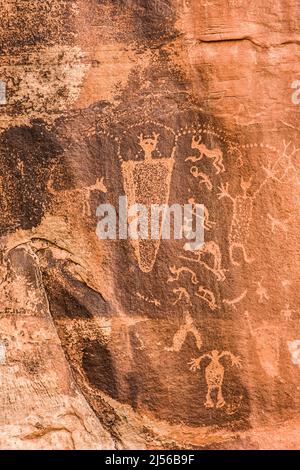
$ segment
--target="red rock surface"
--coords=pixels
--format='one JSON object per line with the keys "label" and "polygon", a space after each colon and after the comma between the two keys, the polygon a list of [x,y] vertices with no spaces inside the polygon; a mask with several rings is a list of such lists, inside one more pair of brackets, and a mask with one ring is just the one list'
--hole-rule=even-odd
{"label": "red rock surface", "polygon": [[[299,198],[300,60],[300,7],[296,0],[251,1],[146,0],[114,1],[79,0],[1,1],[0,44],[0,79],[7,89],[0,94],[0,231],[1,263],[0,298],[1,448],[35,449],[179,449],[297,449],[300,444]],[[184,250],[184,240],[133,241],[125,240],[99,240],[96,234],[97,222],[96,210],[100,203],[118,204],[118,196],[126,194],[130,202],[184,204],[191,200],[205,205],[205,246],[197,253]],[[157,139],[150,152],[151,140],[155,132]]]}

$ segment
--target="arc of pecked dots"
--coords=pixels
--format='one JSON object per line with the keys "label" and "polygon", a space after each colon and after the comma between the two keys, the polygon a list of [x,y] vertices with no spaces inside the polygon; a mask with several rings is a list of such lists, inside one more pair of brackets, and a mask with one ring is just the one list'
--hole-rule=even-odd
{"label": "arc of pecked dots", "polygon": [[[268,144],[260,143],[254,143],[240,144],[227,138],[222,136],[224,132],[222,129],[216,128],[209,124],[205,124],[201,127],[196,124],[189,126],[181,127],[179,132],[175,133],[174,129],[159,122],[151,120],[146,120],[140,123],[135,123],[131,125],[125,130],[123,131],[123,135],[126,135],[126,131],[133,128],[144,124],[145,125],[150,124],[158,126],[164,128],[169,131],[174,135],[174,148],[177,144],[178,138],[184,135],[188,135],[195,134],[198,132],[209,135],[213,135],[217,137],[222,141],[228,144],[231,144],[237,147],[240,146],[242,149],[263,148],[273,151],[279,154],[280,150],[273,146]],[[105,135],[118,144],[118,158],[121,164],[124,162],[120,151],[121,139],[116,136],[108,131],[100,131],[101,134]]]}

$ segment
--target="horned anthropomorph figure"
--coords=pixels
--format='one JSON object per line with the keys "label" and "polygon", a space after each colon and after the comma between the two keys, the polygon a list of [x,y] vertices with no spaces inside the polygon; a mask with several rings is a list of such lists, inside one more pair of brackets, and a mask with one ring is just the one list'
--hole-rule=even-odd
{"label": "horned anthropomorph figure", "polygon": [[[208,389],[207,388],[206,400],[204,404],[205,408],[214,408],[212,407],[220,408],[224,406],[225,402],[222,392],[222,388],[224,376],[224,368],[220,361],[223,357],[228,356],[231,360],[232,365],[239,367],[241,366],[241,359],[237,356],[228,351],[224,351],[219,353],[216,349],[210,352],[212,353],[207,353],[195,359],[192,359],[189,363],[191,371],[195,371],[200,368],[202,360],[206,359],[210,360],[209,364],[205,367],[205,377]],[[216,404],[214,403],[213,398],[213,392],[216,391]]]}

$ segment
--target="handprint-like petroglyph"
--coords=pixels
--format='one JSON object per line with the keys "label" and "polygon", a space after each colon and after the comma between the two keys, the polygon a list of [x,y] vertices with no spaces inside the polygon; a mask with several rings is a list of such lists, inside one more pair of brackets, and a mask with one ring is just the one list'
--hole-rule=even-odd
{"label": "handprint-like petroglyph", "polygon": [[198,291],[194,294],[198,297],[206,302],[209,306],[211,310],[215,310],[218,307],[216,301],[214,293],[210,290],[206,288],[203,286],[199,286]]}
{"label": "handprint-like petroglyph", "polygon": [[259,299],[259,303],[264,303],[262,302],[267,301],[269,300],[269,296],[267,292],[267,289],[262,285],[263,279],[262,277],[261,280],[256,283],[258,287],[257,286],[256,293]]}
{"label": "handprint-like petroglyph", "polygon": [[225,171],[225,168],[223,164],[223,154],[220,148],[217,147],[213,149],[208,149],[206,145],[201,142],[202,138],[200,134],[197,138],[194,134],[192,137],[191,148],[199,150],[199,157],[190,156],[185,159],[185,161],[191,161],[194,163],[201,160],[204,156],[210,159],[213,159],[213,165],[216,171],[216,174],[218,174]]}
{"label": "handprint-like petroglyph", "polygon": [[188,313],[186,313],[184,322],[182,326],[178,330],[173,337],[172,346],[163,348],[167,351],[172,352],[179,352],[181,349],[188,335],[189,334],[193,335],[196,342],[196,347],[200,350],[202,346],[202,339],[201,334],[194,324],[192,316]]}
{"label": "handprint-like petroglyph", "polygon": [[[215,241],[209,241],[204,243],[200,249],[194,251],[189,257],[181,255],[179,257],[185,260],[195,262],[198,264],[205,266],[205,268],[213,273],[216,277],[218,281],[224,281],[226,277],[225,274],[225,269],[221,267],[222,263],[222,257],[221,252],[219,246]],[[211,256],[213,260],[213,264],[212,266],[202,259],[203,255],[207,255]]]}
{"label": "handprint-like petroglyph", "polygon": [[[228,351],[221,352],[214,350],[209,353],[206,353],[195,359],[192,359],[189,364],[191,371],[195,371],[201,367],[201,360],[209,359],[209,364],[205,368],[205,377],[207,385],[207,389],[206,400],[204,404],[205,408],[222,408],[225,404],[225,402],[222,391],[222,387],[224,378],[224,367],[221,363],[220,360],[225,357],[229,357],[233,366],[241,367],[241,359],[237,356]],[[215,404],[213,394],[214,390],[216,393],[216,402]]]}
{"label": "handprint-like petroglyph", "polygon": [[191,275],[191,280],[192,284],[198,284],[199,282],[196,275],[192,270],[185,266],[184,266],[177,268],[175,267],[177,266],[170,266],[169,268],[170,272],[176,277],[172,277],[168,278],[167,282],[173,282],[178,281],[181,275],[182,274],[187,273]]}
{"label": "handprint-like petroglyph", "polygon": [[190,295],[187,290],[183,287],[178,287],[180,288],[176,288],[171,291],[175,294],[177,294],[177,298],[173,303],[173,305],[175,305],[179,302],[183,300],[189,305],[192,305]]}

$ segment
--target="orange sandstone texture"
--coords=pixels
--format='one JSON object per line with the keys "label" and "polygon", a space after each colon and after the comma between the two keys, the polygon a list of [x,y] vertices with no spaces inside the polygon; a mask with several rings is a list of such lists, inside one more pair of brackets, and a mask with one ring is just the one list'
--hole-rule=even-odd
{"label": "orange sandstone texture", "polygon": [[[35,449],[257,449],[299,449],[300,403],[299,217],[300,106],[297,96],[297,82],[300,78],[300,6],[296,0],[257,1],[235,0],[202,1],[194,0],[44,0],[0,0],[0,79],[5,85],[5,99],[0,99],[0,251],[0,334],[1,414],[0,448]],[[96,208],[103,202],[117,205],[121,194],[138,203],[204,203],[205,246],[195,252],[184,250],[184,240],[98,240]]]}

